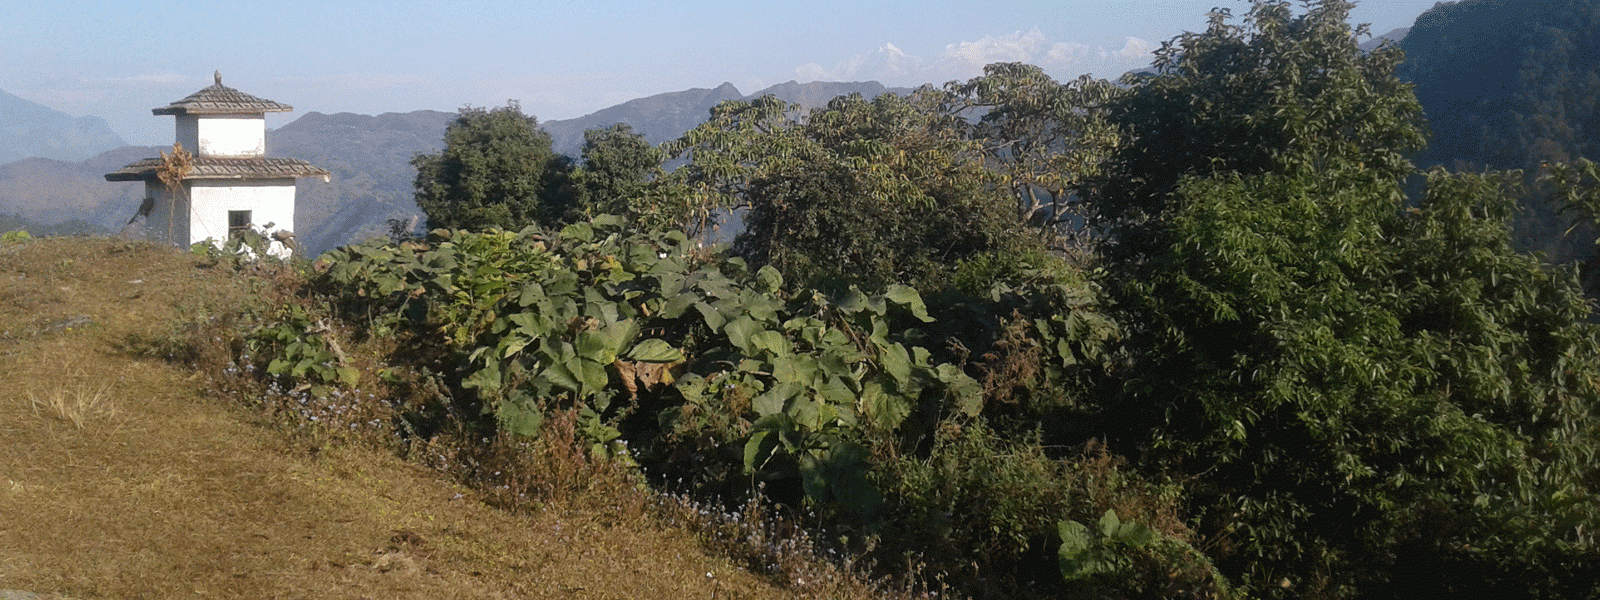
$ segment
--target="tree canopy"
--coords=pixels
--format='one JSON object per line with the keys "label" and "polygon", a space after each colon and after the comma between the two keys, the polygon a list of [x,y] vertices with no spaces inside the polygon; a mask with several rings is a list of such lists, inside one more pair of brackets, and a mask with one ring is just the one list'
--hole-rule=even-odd
{"label": "tree canopy", "polygon": [[625,123],[619,123],[607,128],[587,130],[584,134],[584,143],[581,153],[581,165],[574,175],[575,190],[579,197],[575,201],[575,207],[589,217],[601,214],[626,214],[629,210],[629,201],[641,194],[647,183],[661,175],[662,153]]}
{"label": "tree canopy", "polygon": [[[1361,30],[1347,25],[1349,2],[1322,0],[1296,16],[1285,1],[1256,1],[1240,26],[1224,10],[1214,14],[1208,31],[1179,37],[1157,53],[1156,74],[1139,78],[1111,112],[1130,138],[1111,158],[1095,205],[1109,233],[1104,247],[1134,360],[1107,413],[1149,465],[1195,477],[1196,519],[1221,548],[1214,559],[1254,595],[1368,596],[1406,584],[1419,596],[1483,592],[1521,594],[1530,572],[1576,589],[1583,577],[1574,556],[1595,556],[1582,524],[1595,518],[1594,407],[1600,366],[1586,307],[1569,275],[1509,246],[1510,181],[1500,176],[1429,174],[1426,194],[1408,207],[1402,185],[1414,171],[1405,157],[1422,141],[1419,105],[1393,69],[1400,56],[1390,48],[1363,54],[1356,46]],[[1519,515],[1544,515],[1536,527]]]}
{"label": "tree canopy", "polygon": [[[1089,78],[1057,83],[1036,66],[996,63],[977,78],[872,98],[849,94],[811,111],[771,96],[716,105],[706,122],[657,150],[625,126],[587,132],[581,166],[549,152],[549,140],[515,107],[463,110],[441,154],[418,157],[418,195],[434,226],[483,227],[580,220],[559,231],[434,236],[465,256],[436,260],[484,274],[476,312],[460,324],[509,341],[491,351],[459,349],[480,372],[459,384],[528,401],[512,420],[531,430],[539,393],[573,388],[592,401],[585,430],[638,440],[638,459],[722,482],[788,484],[823,515],[900,546],[894,560],[941,556],[966,591],[1017,593],[1029,584],[1016,565],[1060,564],[1062,580],[1042,593],[1106,590],[1152,597],[1237,591],[1244,597],[1595,597],[1600,561],[1600,335],[1573,274],[1516,249],[1512,226],[1525,181],[1522,173],[1418,170],[1409,158],[1425,147],[1423,106],[1396,71],[1403,54],[1391,45],[1364,52],[1346,0],[1252,0],[1242,16],[1217,8],[1205,30],[1171,39],[1155,55],[1154,69],[1114,84]],[[1600,209],[1600,166],[1554,167],[1559,198],[1589,222]],[[745,222],[730,250],[696,244],[731,214]],[[372,283],[409,309],[426,302],[385,276]],[[423,254],[367,249],[368,255],[409,265]],[[531,281],[508,266],[527,258],[541,269]],[[618,354],[639,335],[638,353]]]}
{"label": "tree canopy", "polygon": [[556,224],[569,209],[571,160],[552,151],[550,135],[539,129],[537,118],[524,114],[514,101],[506,106],[492,109],[466,107],[447,128],[444,149],[436,154],[420,154],[411,161],[416,170],[416,201],[428,218],[428,228],[456,228],[479,229],[494,227],[518,229],[534,222]]}

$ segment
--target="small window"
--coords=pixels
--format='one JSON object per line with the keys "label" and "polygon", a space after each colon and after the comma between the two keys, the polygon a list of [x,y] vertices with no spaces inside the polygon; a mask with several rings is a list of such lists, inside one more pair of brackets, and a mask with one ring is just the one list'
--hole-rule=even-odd
{"label": "small window", "polygon": [[246,211],[229,211],[229,237],[233,238],[250,229],[252,222],[252,211],[244,210]]}

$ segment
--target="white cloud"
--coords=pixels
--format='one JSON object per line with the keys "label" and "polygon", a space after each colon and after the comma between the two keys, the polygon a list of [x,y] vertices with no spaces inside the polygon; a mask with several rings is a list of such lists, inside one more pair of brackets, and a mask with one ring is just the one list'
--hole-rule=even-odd
{"label": "white cloud", "polygon": [[854,56],[837,64],[833,69],[829,70],[815,63],[810,63],[794,69],[798,81],[815,81],[819,80],[836,81],[859,80],[865,79],[896,82],[919,76],[924,71],[923,60],[917,57],[907,54],[891,43],[886,44],[871,52]]}
{"label": "white cloud", "polygon": [[986,36],[974,42],[963,42],[947,45],[940,59],[941,63],[951,63],[981,67],[988,64],[999,62],[1034,62],[1037,57],[1047,57],[1060,46],[1059,52],[1071,53],[1071,44],[1058,44],[1050,42],[1037,27],[1025,32],[1018,31],[1003,37]]}
{"label": "white cloud", "polygon": [[1148,59],[1160,45],[1140,38],[1130,36],[1126,38],[1123,48],[1113,52],[1109,52],[1103,48],[1099,49],[1099,54],[1102,59]]}
{"label": "white cloud", "polygon": [[913,85],[971,78],[982,74],[984,66],[999,62],[1020,62],[1038,65],[1059,79],[1069,78],[1094,70],[1106,71],[1101,76],[1113,76],[1146,63],[1157,44],[1135,37],[1126,37],[1122,49],[1111,51],[1081,43],[1053,40],[1038,28],[999,36],[989,35],[973,41],[963,41],[946,45],[940,55],[931,61],[907,53],[889,42],[873,51],[857,55],[839,62],[831,69],[811,62],[793,70],[799,81],[875,80],[891,85]]}

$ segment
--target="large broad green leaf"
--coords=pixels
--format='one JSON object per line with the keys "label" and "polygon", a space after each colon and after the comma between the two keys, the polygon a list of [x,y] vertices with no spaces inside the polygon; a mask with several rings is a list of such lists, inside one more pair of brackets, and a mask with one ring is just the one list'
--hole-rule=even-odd
{"label": "large broad green leaf", "polygon": [[788,406],[786,411],[800,427],[812,431],[820,430],[832,423],[837,413],[829,406],[819,402],[806,393],[800,393],[795,396]]}
{"label": "large broad green leaf", "polygon": [[974,379],[963,372],[953,364],[943,363],[935,368],[936,377],[945,384],[950,397],[954,400],[957,407],[966,415],[972,417],[979,416],[983,407],[982,386]]}
{"label": "large broad green leaf", "polygon": [[729,342],[746,354],[754,354],[755,349],[752,342],[755,334],[763,329],[759,324],[747,317],[741,316],[726,324],[723,328],[723,332],[727,337]]}
{"label": "large broad green leaf", "polygon": [[624,346],[638,333],[638,324],[630,319],[609,324],[596,330],[580,332],[574,341],[574,345],[579,356],[603,364],[613,363]]}
{"label": "large broad green leaf", "polygon": [[780,382],[769,390],[753,399],[751,406],[762,417],[774,415],[783,414],[788,405],[788,401],[803,390],[804,386],[794,382]]}
{"label": "large broad green leaf", "polygon": [[803,452],[798,458],[799,468],[802,480],[803,487],[807,497],[814,502],[819,503],[827,502],[829,498],[827,467],[823,460],[811,452]]}
{"label": "large broad green leaf", "polygon": [[892,430],[905,420],[911,412],[911,403],[901,396],[888,394],[879,383],[870,381],[862,385],[861,406],[867,417],[874,425],[883,430]]}
{"label": "large broad green leaf", "polygon": [[530,336],[540,336],[544,334],[544,323],[535,312],[522,312],[508,315],[507,319],[518,326],[517,331]]}
{"label": "large broad green leaf", "polygon": [[739,298],[739,304],[741,309],[757,322],[770,324],[778,322],[778,313],[783,307],[783,303],[772,296],[751,292],[743,292]]}
{"label": "large broad green leaf", "polygon": [[856,382],[855,374],[844,356],[836,352],[825,352],[817,357],[818,365],[824,373],[832,377],[840,378],[853,384]]}
{"label": "large broad green leaf", "polygon": [[576,392],[581,390],[582,384],[578,378],[566,364],[559,362],[548,365],[540,374],[542,378],[563,389]]}
{"label": "large broad green leaf", "polygon": [[1058,564],[1063,579],[1070,582],[1085,579],[1094,575],[1099,571],[1092,548],[1094,543],[1087,527],[1075,521],[1065,520],[1058,522],[1058,534],[1061,540],[1061,545],[1058,551]]}
{"label": "large broad green leaf", "polygon": [[503,359],[509,359],[521,351],[528,345],[536,340],[536,338],[521,334],[519,329],[519,331],[508,336],[504,343],[504,350],[501,357]]}
{"label": "large broad green leaf", "polygon": [[773,356],[781,357],[791,354],[792,350],[790,342],[781,332],[773,330],[763,330],[751,335],[751,343],[754,349],[766,352]]}
{"label": "large broad green leaf", "polygon": [[667,319],[678,319],[690,307],[694,305],[699,300],[699,296],[691,292],[684,292],[675,296],[668,300],[661,310],[660,316]]}
{"label": "large broad green leaf", "polygon": [[756,273],[756,290],[764,294],[774,294],[781,290],[783,283],[783,279],[781,273],[775,268],[770,265],[765,265]]}
{"label": "large broad green leaf", "polygon": [[1120,527],[1121,523],[1119,518],[1113,509],[1108,509],[1102,515],[1098,523],[1101,536],[1105,538],[1110,538],[1114,536]]}
{"label": "large broad green leaf", "polygon": [[501,404],[496,410],[496,417],[502,429],[515,435],[526,436],[534,436],[538,434],[544,419],[543,413],[533,408],[531,400],[526,394],[518,392],[516,396],[511,400]]}
{"label": "large broad green leaf", "polygon": [[860,290],[852,286],[842,299],[837,302],[836,307],[839,310],[847,314],[853,314],[859,312],[868,308],[870,304],[868,296]]}
{"label": "large broad green leaf", "polygon": [[773,366],[773,378],[779,382],[792,382],[810,387],[816,378],[818,367],[816,359],[808,355],[791,355],[775,357],[772,362]]}
{"label": "large broad green leaf", "polygon": [[911,378],[911,359],[905,347],[898,343],[892,343],[880,353],[879,358],[884,371],[890,375],[898,385],[903,388],[909,385]]}
{"label": "large broad green leaf", "polygon": [[818,382],[815,387],[818,397],[832,405],[853,411],[858,395],[839,377],[817,377]]}
{"label": "large broad green leaf", "polygon": [[930,322],[934,320],[928,313],[924,302],[917,290],[911,287],[899,284],[893,284],[888,287],[884,295],[887,299],[908,309],[913,316],[924,322]]}
{"label": "large broad green leaf", "polygon": [[[602,392],[609,382],[609,374],[606,367],[610,362],[602,363],[581,357],[569,364],[582,385],[579,391],[584,394],[598,394]],[[603,403],[596,401],[597,408],[604,409]]]}
{"label": "large broad green leaf", "polygon": [[518,304],[524,307],[533,307],[542,299],[547,295],[543,286],[537,282],[527,282],[522,288],[519,295]]}
{"label": "large broad green leaf", "polygon": [[746,444],[743,453],[745,474],[753,473],[763,466],[777,448],[779,441],[779,436],[769,429],[764,429],[753,432]]}
{"label": "large broad green leaf", "polygon": [[579,356],[595,361],[601,361],[608,357],[615,360],[616,350],[610,346],[605,336],[600,331],[581,331],[574,340],[573,344]]}
{"label": "large broad green leaf", "polygon": [[585,223],[574,223],[563,228],[559,235],[562,239],[583,242],[589,242],[593,240],[594,236],[594,232],[592,227]]}
{"label": "large broad green leaf", "polygon": [[657,338],[649,338],[641,341],[628,351],[627,356],[630,360],[639,362],[662,363],[671,363],[684,360],[684,356],[681,350],[673,347],[665,341]]}
{"label": "large broad green leaf", "polygon": [[498,361],[490,361],[482,368],[477,370],[462,381],[462,388],[476,388],[486,392],[491,392],[498,389],[502,384]]}
{"label": "large broad green leaf", "polygon": [[707,326],[714,330],[721,330],[727,321],[720,311],[703,301],[695,301],[693,306],[702,316]]}

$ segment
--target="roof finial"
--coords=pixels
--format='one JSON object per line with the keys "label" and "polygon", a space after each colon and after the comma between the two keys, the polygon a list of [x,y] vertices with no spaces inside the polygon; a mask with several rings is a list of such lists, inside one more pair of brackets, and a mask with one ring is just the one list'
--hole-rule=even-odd
{"label": "roof finial", "polygon": [[218,87],[222,85],[222,78],[219,70],[214,72],[215,83]]}

